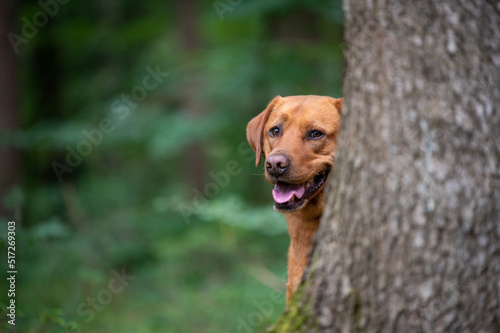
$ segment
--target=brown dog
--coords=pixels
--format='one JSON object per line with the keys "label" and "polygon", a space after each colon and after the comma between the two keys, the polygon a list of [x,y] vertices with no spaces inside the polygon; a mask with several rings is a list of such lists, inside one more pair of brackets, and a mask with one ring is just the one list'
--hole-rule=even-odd
{"label": "brown dog", "polygon": [[324,185],[334,164],[334,158],[340,126],[340,114],[344,100],[330,97],[309,95],[284,97],[278,96],[271,101],[265,110],[249,122],[247,128],[247,139],[256,153],[256,166],[258,166],[263,153],[265,160],[265,177],[274,187],[272,192],[275,202],[274,209],[285,214],[291,242],[288,253],[287,305],[293,291],[298,287],[308,259],[307,255],[311,240],[318,227],[324,206]]}

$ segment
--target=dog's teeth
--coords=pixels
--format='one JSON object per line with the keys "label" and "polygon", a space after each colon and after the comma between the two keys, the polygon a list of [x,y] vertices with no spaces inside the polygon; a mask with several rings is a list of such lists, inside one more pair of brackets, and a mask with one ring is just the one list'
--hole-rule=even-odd
{"label": "dog's teeth", "polygon": [[313,180],[311,179],[310,181],[306,182],[305,187],[307,189],[313,185]]}

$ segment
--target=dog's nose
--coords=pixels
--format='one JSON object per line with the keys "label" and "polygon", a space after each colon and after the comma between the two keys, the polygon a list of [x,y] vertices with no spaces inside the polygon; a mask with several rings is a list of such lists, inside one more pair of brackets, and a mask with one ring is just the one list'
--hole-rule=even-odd
{"label": "dog's nose", "polygon": [[290,161],[288,157],[285,155],[281,154],[277,154],[275,155],[271,155],[267,157],[266,162],[266,169],[270,175],[277,177],[283,175],[283,173],[287,170],[290,165]]}

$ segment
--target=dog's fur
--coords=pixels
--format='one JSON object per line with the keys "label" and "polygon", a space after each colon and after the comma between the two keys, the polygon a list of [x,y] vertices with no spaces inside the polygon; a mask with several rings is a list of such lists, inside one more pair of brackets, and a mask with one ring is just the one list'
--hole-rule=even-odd
{"label": "dog's fur", "polygon": [[299,198],[295,195],[288,201],[283,203],[276,202],[274,209],[285,214],[291,242],[288,253],[287,305],[293,291],[298,287],[308,260],[307,255],[311,240],[318,227],[325,203],[324,196],[324,185],[334,162],[334,155],[337,145],[337,139],[340,128],[340,115],[343,103],[343,98],[337,99],[331,97],[310,95],[304,96],[275,97],[269,104],[266,109],[248,123],[247,130],[247,137],[248,141],[256,153],[256,166],[258,166],[263,154],[265,161],[265,177],[272,184],[280,183],[275,188],[280,184],[290,193],[289,186],[306,188],[304,194]]}

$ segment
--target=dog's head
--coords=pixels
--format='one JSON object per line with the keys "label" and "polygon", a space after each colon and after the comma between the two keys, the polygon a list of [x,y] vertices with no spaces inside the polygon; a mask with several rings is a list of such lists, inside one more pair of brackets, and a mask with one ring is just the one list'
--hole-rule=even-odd
{"label": "dog's head", "polygon": [[281,212],[293,212],[306,206],[310,200],[321,191],[333,165],[333,158],[337,143],[337,138],[340,128],[340,113],[342,109],[343,100],[325,96],[316,96],[311,95],[283,97],[278,96],[272,100],[264,111],[250,121],[247,127],[247,137],[248,141],[256,153],[256,166],[260,164],[261,156],[265,158],[265,176],[268,181],[275,186],[272,192],[275,202],[274,209]]}

